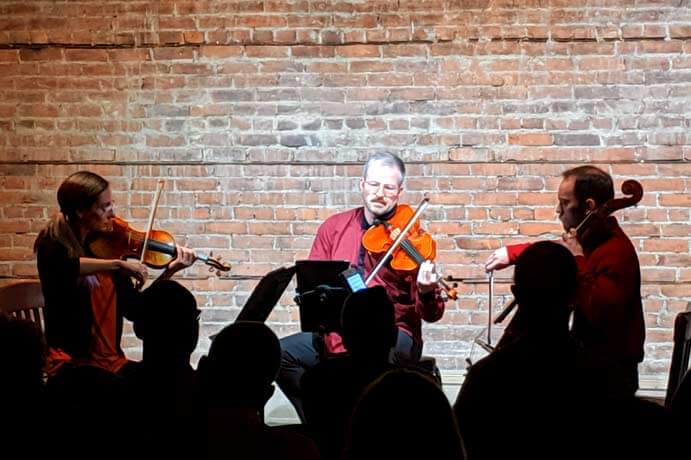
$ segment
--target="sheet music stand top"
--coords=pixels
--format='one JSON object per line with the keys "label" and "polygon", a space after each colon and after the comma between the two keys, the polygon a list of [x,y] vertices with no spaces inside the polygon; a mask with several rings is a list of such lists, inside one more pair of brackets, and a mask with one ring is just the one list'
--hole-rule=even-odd
{"label": "sheet music stand top", "polygon": [[255,287],[247,301],[235,321],[254,321],[265,322],[293,277],[296,271],[296,266],[289,267],[281,267],[266,274]]}
{"label": "sheet music stand top", "polygon": [[302,332],[328,332],[340,330],[340,314],[343,303],[349,292],[340,276],[342,272],[350,267],[350,262],[346,261],[312,260],[301,260],[296,262],[297,294],[295,299],[299,306],[301,328]]}

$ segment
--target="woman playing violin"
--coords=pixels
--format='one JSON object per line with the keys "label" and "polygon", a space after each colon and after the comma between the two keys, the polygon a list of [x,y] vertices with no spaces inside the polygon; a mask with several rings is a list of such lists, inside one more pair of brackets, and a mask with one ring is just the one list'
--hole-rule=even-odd
{"label": "woman playing violin", "polygon": [[[308,258],[314,260],[347,260],[366,277],[384,254],[372,254],[365,250],[362,243],[363,236],[370,226],[386,219],[394,214],[403,191],[405,165],[397,156],[386,153],[377,153],[367,160],[359,186],[364,206],[330,216],[319,228]],[[394,361],[400,364],[415,363],[419,360],[422,348],[421,321],[434,322],[443,317],[444,303],[437,284],[438,278],[433,261],[423,261],[416,270],[405,272],[397,271],[386,265],[373,279],[369,286],[380,285],[386,289],[395,306],[396,323],[398,327],[398,338],[394,351]],[[315,337],[310,333],[300,333],[282,339],[283,358],[278,383],[302,417],[299,381],[305,370],[314,366],[319,362],[320,343],[315,344]],[[326,335],[323,346],[326,352],[333,354],[345,351],[340,336],[334,332]]]}
{"label": "woman playing violin", "polygon": [[[112,194],[108,182],[99,175],[86,171],[79,171],[67,177],[58,188],[57,197],[60,211],[39,234],[34,244],[39,275],[45,300],[45,320],[46,338],[55,367],[69,360],[75,365],[90,365],[125,375],[134,363],[126,358],[120,345],[124,317],[136,321],[139,308],[140,290],[147,276],[147,267],[139,262],[117,259],[103,259],[94,257],[84,243],[91,232],[109,230],[114,216]],[[167,266],[158,279],[165,279],[195,262],[194,251],[177,245],[177,257]]]}

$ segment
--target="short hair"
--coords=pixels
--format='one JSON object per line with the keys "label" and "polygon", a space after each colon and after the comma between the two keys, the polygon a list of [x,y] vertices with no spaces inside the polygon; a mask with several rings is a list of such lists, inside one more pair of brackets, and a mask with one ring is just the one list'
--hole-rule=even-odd
{"label": "short hair", "polygon": [[279,340],[273,331],[263,323],[248,321],[237,321],[223,328],[212,341],[206,360],[205,366],[212,381],[208,382],[215,387],[250,389],[270,385],[276,378],[280,369],[281,353],[281,348]]}
{"label": "short hair", "polygon": [[581,207],[587,198],[593,198],[599,207],[614,197],[614,189],[612,177],[606,172],[601,169],[591,165],[584,165],[567,170],[561,174],[564,179],[575,177],[574,190],[574,194],[577,199]]}
{"label": "short hair", "polygon": [[367,178],[368,169],[372,163],[380,163],[385,166],[392,167],[398,169],[401,174],[401,180],[399,185],[403,183],[405,178],[406,173],[405,169],[405,165],[401,159],[396,155],[391,153],[385,152],[380,152],[372,155],[368,158],[364,165],[363,172],[363,178]]}
{"label": "short hair", "polygon": [[382,350],[386,351],[395,346],[398,332],[395,322],[395,312],[393,304],[386,290],[380,285],[351,293],[345,301],[341,314],[342,334],[345,346],[352,352],[354,347],[358,352],[377,351]]}
{"label": "short hair", "polygon": [[197,344],[199,327],[197,319],[200,312],[198,308],[196,299],[190,291],[175,280],[161,280],[154,283],[142,292],[141,299],[141,310],[137,319],[134,323],[135,334],[144,341],[144,348],[165,347],[172,352],[179,353],[191,353],[195,349]]}
{"label": "short hair", "polygon": [[568,249],[562,245],[549,241],[542,241],[533,244],[523,251],[516,261],[514,273],[514,283],[519,307],[527,305],[540,304],[566,304],[575,295],[578,285],[576,260]]}

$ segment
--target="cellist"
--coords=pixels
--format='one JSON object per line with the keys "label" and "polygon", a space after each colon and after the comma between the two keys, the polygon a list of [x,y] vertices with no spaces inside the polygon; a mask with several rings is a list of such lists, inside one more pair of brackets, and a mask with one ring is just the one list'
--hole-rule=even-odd
{"label": "cellist", "polygon": [[[310,260],[347,260],[367,277],[382,255],[373,255],[364,249],[362,242],[363,236],[370,226],[385,220],[394,213],[404,189],[405,165],[398,156],[388,153],[376,153],[367,160],[359,184],[363,206],[333,215],[320,226],[309,255]],[[422,347],[421,321],[434,322],[443,316],[444,304],[438,284],[439,278],[433,262],[427,260],[420,264],[417,270],[410,272],[399,272],[387,266],[378,272],[370,286],[381,285],[386,289],[394,305],[398,335],[393,358],[394,364],[414,364],[420,359]],[[303,419],[300,380],[305,371],[319,363],[321,356],[318,350],[323,347],[327,354],[337,354],[345,351],[340,336],[336,333],[326,334],[323,344],[314,342],[320,338],[311,333],[299,333],[281,339],[282,361],[281,370],[277,381],[282,390],[294,405],[299,416]]]}
{"label": "cellist", "polygon": [[[638,388],[638,364],[643,360],[644,352],[645,328],[641,296],[641,278],[638,258],[633,244],[621,228],[614,216],[597,217],[597,210],[615,197],[612,178],[608,173],[594,166],[587,165],[570,169],[562,173],[562,179],[558,191],[558,204],[556,210],[565,231],[562,242],[576,258],[579,282],[577,297],[574,307],[573,334],[582,344],[588,360],[598,375],[602,377],[608,396],[615,399],[625,399],[633,396]],[[496,250],[488,257],[485,266],[486,271],[502,269],[514,263],[521,253],[531,243],[505,246]],[[582,227],[586,231],[576,231],[580,225],[590,214],[596,217]]]}

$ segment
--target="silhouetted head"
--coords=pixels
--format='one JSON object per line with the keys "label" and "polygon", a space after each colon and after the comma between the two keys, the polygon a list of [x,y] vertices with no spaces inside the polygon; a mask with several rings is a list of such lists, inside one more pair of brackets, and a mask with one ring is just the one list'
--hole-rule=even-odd
{"label": "silhouetted head", "polygon": [[193,294],[178,282],[171,280],[162,280],[154,283],[141,294],[141,315],[134,325],[136,335],[143,340],[144,361],[149,362],[151,358],[158,360],[184,360],[188,362],[191,354],[197,346],[199,331],[199,316],[201,312],[197,307],[197,303]]}
{"label": "silhouetted head", "polygon": [[388,353],[391,348],[395,346],[397,338],[397,329],[395,323],[394,307],[385,289],[379,285],[352,293],[345,301],[341,316],[343,341],[346,348],[352,355],[359,355]]}
{"label": "silhouetted head", "polygon": [[273,384],[280,368],[281,350],[280,343],[274,332],[261,322],[239,321],[225,327],[213,340],[207,356],[203,357],[199,367],[203,393],[206,402],[222,407],[249,407],[261,409],[273,393]]}
{"label": "silhouetted head", "polygon": [[518,303],[522,321],[548,324],[555,321],[559,322],[568,320],[569,308],[577,289],[578,283],[576,262],[569,250],[562,245],[547,241],[542,241],[531,245],[521,253],[515,264],[513,292]]}
{"label": "silhouetted head", "polygon": [[354,460],[378,460],[386,458],[419,460],[426,458],[442,460],[456,460],[465,458],[463,446],[456,421],[447,397],[431,379],[414,371],[400,369],[387,372],[369,385],[355,407],[351,420],[346,449],[346,458]]}

